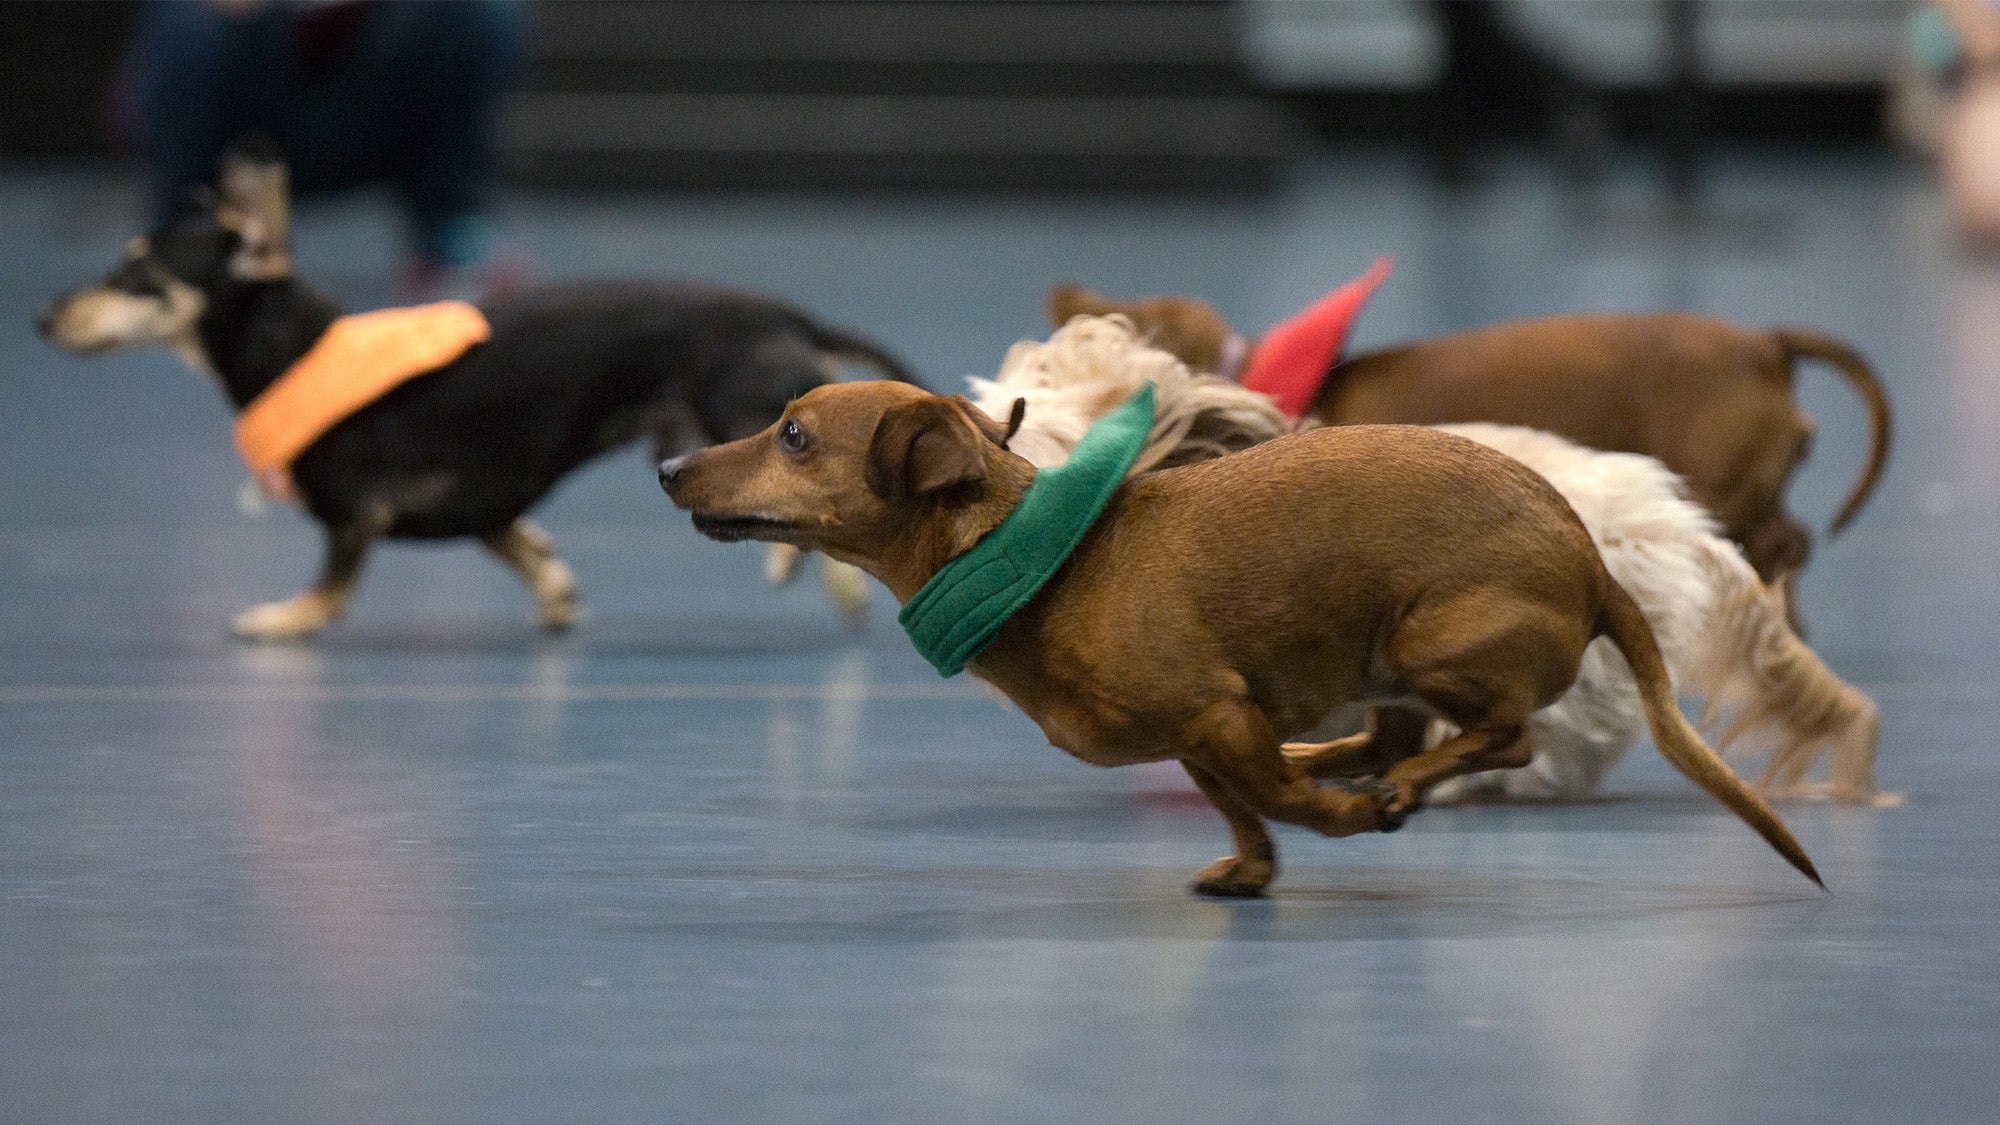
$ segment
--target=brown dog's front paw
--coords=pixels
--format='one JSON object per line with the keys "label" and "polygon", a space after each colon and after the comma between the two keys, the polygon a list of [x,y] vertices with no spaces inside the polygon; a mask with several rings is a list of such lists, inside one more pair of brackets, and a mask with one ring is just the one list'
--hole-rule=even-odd
{"label": "brown dog's front paw", "polygon": [[1197,874],[1190,884],[1190,889],[1199,896],[1236,898],[1261,896],[1275,875],[1275,865],[1272,861],[1229,856],[1213,862]]}
{"label": "brown dog's front paw", "polygon": [[1327,787],[1343,793],[1374,798],[1378,806],[1378,823],[1376,830],[1384,833],[1393,832],[1402,827],[1412,813],[1421,807],[1421,800],[1412,788],[1376,777],[1331,780]]}

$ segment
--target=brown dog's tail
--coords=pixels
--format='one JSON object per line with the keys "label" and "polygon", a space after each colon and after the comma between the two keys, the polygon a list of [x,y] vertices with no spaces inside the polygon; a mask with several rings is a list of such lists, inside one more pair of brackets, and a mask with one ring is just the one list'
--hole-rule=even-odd
{"label": "brown dog's tail", "polygon": [[[1824,795],[1839,802],[1895,804],[1900,798],[1878,792],[1873,771],[1881,736],[1878,710],[1868,696],[1841,680],[1788,625],[1783,596],[1762,582],[1732,545],[1713,537],[1704,543],[1704,567],[1709,571],[1715,598],[1690,675],[1701,683],[1688,685],[1704,698],[1701,727],[1711,731],[1726,718],[1726,725],[1714,744],[1727,755],[1770,749],[1770,760],[1758,788],[1776,796]],[[1805,785],[1806,775],[1823,755],[1829,759],[1828,782],[1822,787]]]}
{"label": "brown dog's tail", "polygon": [[1604,594],[1599,626],[1624,655],[1633,672],[1656,745],[1671,765],[1739,816],[1795,868],[1824,889],[1824,884],[1807,854],[1771,806],[1723,762],[1680,713],[1676,693],[1650,625],[1630,595],[1607,574],[1603,577]]}
{"label": "brown dog's tail", "polygon": [[1860,396],[1869,415],[1871,428],[1871,442],[1868,460],[1861,474],[1828,527],[1828,537],[1836,536],[1855,516],[1870,494],[1883,470],[1889,452],[1892,422],[1890,405],[1885,391],[1874,372],[1860,355],[1840,340],[1811,329],[1796,327],[1773,329],[1772,336],[1784,353],[1787,366],[1800,357],[1818,359],[1834,367]]}

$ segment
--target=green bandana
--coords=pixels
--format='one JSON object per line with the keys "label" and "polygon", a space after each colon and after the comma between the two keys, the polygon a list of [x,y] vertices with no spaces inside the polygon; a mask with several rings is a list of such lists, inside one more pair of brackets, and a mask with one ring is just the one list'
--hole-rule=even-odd
{"label": "green bandana", "polygon": [[1065,465],[1039,471],[1015,509],[994,529],[969,550],[947,563],[904,606],[898,619],[917,649],[943,676],[952,677],[989,645],[999,629],[1047,583],[1099,516],[1143,449],[1155,416],[1151,382],[1085,433]]}

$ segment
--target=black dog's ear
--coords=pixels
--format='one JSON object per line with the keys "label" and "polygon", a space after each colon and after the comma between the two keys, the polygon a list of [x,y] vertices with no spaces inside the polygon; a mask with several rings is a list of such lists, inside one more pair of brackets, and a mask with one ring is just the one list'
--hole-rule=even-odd
{"label": "black dog's ear", "polygon": [[[864,473],[867,486],[878,496],[890,500],[906,499],[985,480],[986,468],[979,444],[993,435],[974,431],[972,416],[985,417],[960,396],[923,398],[886,411],[873,433]],[[986,424],[997,429],[999,425],[987,419]]]}
{"label": "black dog's ear", "polygon": [[261,133],[251,133],[238,138],[223,155],[218,178],[220,201],[217,210],[218,221],[239,234],[243,243],[229,264],[232,275],[245,280],[276,280],[293,272],[289,251],[289,172],[276,145]]}
{"label": "black dog's ear", "polygon": [[177,217],[204,217],[213,214],[218,206],[218,197],[214,188],[204,184],[188,186],[182,193],[176,204],[175,211]]}

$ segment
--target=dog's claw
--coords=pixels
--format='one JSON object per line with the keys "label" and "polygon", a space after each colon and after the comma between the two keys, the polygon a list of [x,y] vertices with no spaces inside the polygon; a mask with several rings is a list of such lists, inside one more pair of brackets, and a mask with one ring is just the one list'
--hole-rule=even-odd
{"label": "dog's claw", "polygon": [[1379,804],[1377,831],[1387,833],[1396,831],[1406,823],[1409,816],[1421,807],[1421,801],[1413,795],[1406,794],[1403,787],[1378,777],[1336,779],[1327,783],[1327,787],[1343,793],[1376,798]]}

